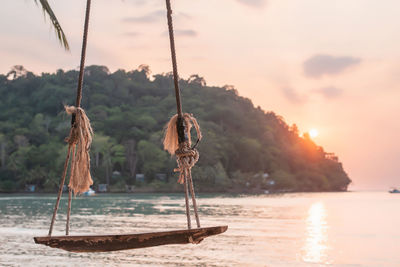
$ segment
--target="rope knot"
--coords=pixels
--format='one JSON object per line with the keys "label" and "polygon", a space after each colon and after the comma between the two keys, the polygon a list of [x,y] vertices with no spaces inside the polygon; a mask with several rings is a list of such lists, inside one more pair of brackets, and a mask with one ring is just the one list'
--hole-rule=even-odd
{"label": "rope knot", "polygon": [[178,134],[177,124],[178,116],[177,114],[172,117],[168,123],[166,127],[165,135],[163,145],[164,143],[164,149],[168,151],[172,155],[176,154],[178,167],[173,170],[176,172],[180,172],[178,182],[180,184],[184,183],[184,178],[189,176],[191,172],[191,168],[195,165],[199,158],[199,153],[196,149],[191,147],[191,137],[190,130],[193,125],[196,130],[198,140],[196,144],[202,137],[199,124],[192,114],[185,113],[182,118],[185,128],[185,132],[187,135],[187,140],[183,142],[179,143]]}
{"label": "rope knot", "polygon": [[79,112],[79,113],[84,112],[81,108],[77,108],[73,106],[64,106],[65,109],[67,114],[72,115],[71,123],[71,127],[70,131],[69,136],[65,138],[65,140],[68,144],[73,145],[78,143],[79,139],[79,133],[78,124],[80,120],[80,115],[79,117],[78,111],[79,109],[83,111]]}
{"label": "rope knot", "polygon": [[183,184],[184,182],[185,175],[188,175],[191,170],[191,169],[197,162],[199,158],[199,153],[197,149],[191,148],[189,142],[187,141],[180,144],[179,143],[179,147],[175,152],[177,159],[178,168],[175,168],[174,171],[180,173],[179,176],[178,183]]}

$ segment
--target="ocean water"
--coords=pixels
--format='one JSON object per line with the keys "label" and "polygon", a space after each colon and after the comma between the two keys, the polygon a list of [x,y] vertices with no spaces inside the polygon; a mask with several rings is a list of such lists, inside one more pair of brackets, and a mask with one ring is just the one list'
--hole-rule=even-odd
{"label": "ocean water", "polygon": [[[0,266],[380,266],[400,266],[400,194],[391,194],[384,192],[349,192],[347,193],[306,193],[250,196],[246,195],[212,195],[198,194],[198,204],[202,226],[229,225],[228,231],[221,235],[210,237],[197,245],[173,245],[106,253],[73,253],[35,244],[32,236],[47,234],[56,195],[0,195]],[[99,234],[144,232],[186,228],[186,221],[183,195],[143,194],[110,194],[90,197],[78,197],[72,202],[71,234],[90,233]],[[66,199],[62,198],[54,234],[63,234],[65,227]]]}

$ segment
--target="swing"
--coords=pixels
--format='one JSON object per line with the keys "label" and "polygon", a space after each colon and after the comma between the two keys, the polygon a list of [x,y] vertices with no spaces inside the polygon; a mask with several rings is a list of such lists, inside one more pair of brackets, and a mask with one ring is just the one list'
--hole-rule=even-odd
{"label": "swing", "polygon": [[[69,226],[72,196],[72,191],[79,194],[87,191],[93,182],[90,173],[90,161],[89,150],[93,133],[89,120],[81,107],[82,89],[88,30],[91,0],[87,0],[79,76],[78,81],[76,103],[75,107],[65,107],[67,113],[72,115],[70,133],[67,139],[68,145],[68,150],[61,181],[48,235],[34,238],[35,243],[74,252],[102,252],[141,248],[172,244],[186,244],[190,243],[197,244],[207,237],[220,234],[226,231],[229,226],[201,227],[197,207],[191,173],[191,169],[198,160],[199,156],[196,147],[201,138],[200,128],[195,118],[190,114],[182,112],[181,100],[179,86],[173,30],[170,0],[166,0],[167,15],[173,72],[177,110],[177,114],[170,119],[166,131],[164,141],[164,148],[169,151],[172,155],[176,155],[178,167],[173,170],[180,173],[178,183],[183,184],[185,191],[185,200],[187,223],[188,229],[145,233],[123,234],[91,235],[69,235]],[[70,158],[71,159],[68,204],[66,226],[66,234],[62,236],[51,236],[64,185]],[[192,229],[191,224],[189,205],[189,190],[191,195],[197,228]],[[190,130],[193,124],[197,133],[197,141],[195,145],[191,146]]]}

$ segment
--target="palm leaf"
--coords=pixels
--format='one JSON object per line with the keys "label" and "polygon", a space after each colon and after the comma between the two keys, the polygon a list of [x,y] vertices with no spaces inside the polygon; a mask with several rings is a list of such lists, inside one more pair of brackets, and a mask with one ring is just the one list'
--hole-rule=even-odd
{"label": "palm leaf", "polygon": [[[69,45],[67,39],[61,26],[56,17],[47,0],[39,0],[39,4],[40,2],[43,11],[46,16],[46,13],[49,17],[51,21],[55,31],[57,37],[61,44],[65,49],[65,50],[69,50]],[[38,0],[34,0],[37,5],[38,1]]]}

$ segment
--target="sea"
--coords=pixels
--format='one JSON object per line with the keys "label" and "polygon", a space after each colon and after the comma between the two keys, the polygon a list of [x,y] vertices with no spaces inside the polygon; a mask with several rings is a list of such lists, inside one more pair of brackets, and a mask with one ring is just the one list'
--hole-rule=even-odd
{"label": "sea", "polygon": [[[228,225],[228,230],[220,235],[209,237],[199,244],[171,245],[140,249],[100,253],[74,253],[33,243],[33,236],[47,235],[56,196],[35,194],[26,195],[0,194],[0,266],[213,266],[378,266],[400,266],[400,194],[391,194],[387,192],[344,192],[340,193],[301,193],[250,195],[197,194],[201,227]],[[135,233],[183,229],[187,227],[183,194],[100,194],[88,197],[75,197],[72,202],[71,234],[96,234]],[[63,196],[53,235],[64,235],[67,200]]]}

